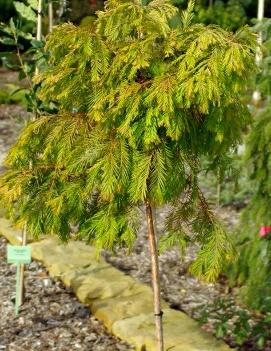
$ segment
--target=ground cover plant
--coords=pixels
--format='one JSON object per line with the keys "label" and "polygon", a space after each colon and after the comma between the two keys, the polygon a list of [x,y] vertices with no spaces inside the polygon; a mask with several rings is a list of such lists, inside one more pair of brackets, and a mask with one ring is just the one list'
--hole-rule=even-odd
{"label": "ground cover plant", "polygon": [[[140,205],[145,207],[152,264],[155,316],[157,335],[157,350],[164,350],[160,296],[157,240],[153,220],[153,209],[168,203],[169,211],[166,223],[166,233],[159,244],[160,252],[173,245],[178,245],[182,251],[189,242],[197,242],[201,247],[196,260],[190,267],[191,272],[210,281],[217,277],[224,264],[232,256],[232,247],[224,230],[211,211],[198,185],[198,174],[201,168],[200,161],[202,156],[220,166],[219,159],[239,141],[242,130],[249,123],[250,115],[240,96],[254,67],[255,37],[247,27],[234,34],[214,26],[193,23],[193,2],[180,14],[170,1],[153,0],[144,5],[139,1],[109,0],[95,23],[90,26],[77,27],[69,23],[56,28],[48,38],[46,49],[50,59],[48,68],[35,79],[42,86],[38,97],[45,103],[53,101],[59,112],[55,114],[47,114],[30,123],[24,130],[6,160],[7,172],[1,177],[0,190],[1,201],[9,210],[10,216],[36,237],[44,233],[58,234],[63,240],[68,240],[73,234],[101,248],[113,249],[121,245],[131,247],[137,232],[137,212]],[[179,15],[178,27],[171,25],[171,19]]]}
{"label": "ground cover plant", "polygon": [[270,325],[271,317],[270,313],[263,315],[260,314],[256,315],[244,308],[236,308],[236,304],[233,298],[231,297],[224,299],[220,298],[216,300],[211,304],[202,308],[200,315],[198,318],[199,322],[203,325],[211,322],[216,336],[218,338],[224,338],[234,349],[238,348],[238,350],[269,350],[271,345],[271,336]]}

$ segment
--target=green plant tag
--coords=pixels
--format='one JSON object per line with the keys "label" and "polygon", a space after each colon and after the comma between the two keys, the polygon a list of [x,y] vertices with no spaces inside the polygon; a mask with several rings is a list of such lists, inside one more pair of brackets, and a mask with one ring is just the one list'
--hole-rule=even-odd
{"label": "green plant tag", "polygon": [[7,259],[8,263],[15,263],[17,267],[16,278],[16,295],[15,312],[16,316],[18,315],[19,311],[19,306],[21,305],[20,288],[23,283],[20,278],[20,265],[23,264],[27,264],[31,262],[31,248],[28,246],[17,246],[7,245]]}
{"label": "green plant tag", "polygon": [[31,262],[31,248],[28,246],[16,246],[8,245],[7,248],[7,259],[8,263],[23,264],[27,264]]}

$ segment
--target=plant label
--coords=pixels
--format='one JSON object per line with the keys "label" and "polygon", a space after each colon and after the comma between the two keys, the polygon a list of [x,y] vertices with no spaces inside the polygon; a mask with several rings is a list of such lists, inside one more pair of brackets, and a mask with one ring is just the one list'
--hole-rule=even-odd
{"label": "plant label", "polygon": [[16,246],[8,245],[7,248],[7,259],[8,263],[23,264],[29,264],[31,261],[31,248],[28,246]]}
{"label": "plant label", "polygon": [[20,293],[23,282],[20,278],[20,268],[22,264],[27,264],[31,262],[31,250],[30,246],[16,246],[8,245],[7,248],[7,259],[8,263],[16,264],[17,268],[16,277],[16,295],[15,312],[16,316],[18,315],[19,311],[19,307],[21,304],[21,298]]}

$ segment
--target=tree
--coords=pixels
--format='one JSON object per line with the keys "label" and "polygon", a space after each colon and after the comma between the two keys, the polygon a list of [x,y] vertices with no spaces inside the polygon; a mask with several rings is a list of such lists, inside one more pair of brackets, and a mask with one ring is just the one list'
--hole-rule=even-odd
{"label": "tree", "polygon": [[161,238],[160,251],[176,244],[183,250],[187,242],[199,242],[202,247],[190,271],[209,280],[215,279],[231,252],[231,245],[224,230],[216,220],[209,208],[198,185],[197,176],[200,169],[200,157],[204,155],[214,161],[220,157],[239,140],[242,129],[249,122],[249,113],[240,98],[240,92],[244,87],[249,72],[253,69],[256,43],[255,37],[246,27],[233,35],[217,27],[192,24],[193,12],[193,1],[181,14],[179,27],[171,28],[171,19],[179,13],[170,1],[154,0],[143,6],[140,1],[108,0],[104,11],[99,13],[95,25],[79,27],[69,24],[58,26],[48,38],[47,49],[50,59],[50,67],[36,79],[42,83],[40,97],[44,102],[54,101],[60,112],[56,115],[46,115],[31,123],[25,128],[6,160],[7,171],[1,178],[0,192],[2,201],[19,224],[27,223],[28,232],[36,236],[45,233],[56,233],[65,241],[71,237],[71,228],[76,228],[75,235],[101,248],[112,249],[118,245],[132,246],[137,230],[137,208],[143,204],[146,210],[152,267],[156,326],[158,343],[157,350],[163,350],[162,313],[160,303],[159,273],[157,245],[153,222],[153,208],[167,204],[171,205],[166,224],[167,234]]}
{"label": "tree", "polygon": [[[261,48],[262,52],[262,56],[258,64],[260,68],[256,77],[257,89],[258,95],[261,99],[262,107],[255,116],[254,123],[246,139],[245,148],[244,162],[246,166],[248,177],[248,187],[253,191],[247,207],[242,212],[240,225],[237,230],[236,241],[235,243],[240,253],[237,261],[229,267],[228,274],[232,285],[242,285],[240,293],[244,302],[251,308],[267,312],[271,312],[271,299],[270,301],[271,287],[270,271],[271,265],[271,237],[269,233],[265,233],[265,227],[270,226],[270,218],[271,214],[270,207],[271,192],[270,175],[271,156],[270,152],[271,130],[271,124],[270,115],[271,111],[270,98],[271,87],[270,83],[271,69],[271,20],[266,18],[256,23],[254,29],[256,33],[260,33],[263,44]],[[261,235],[261,227],[263,231]]]}
{"label": "tree", "polygon": [[240,293],[242,299],[250,308],[264,312],[271,312],[271,281],[270,277],[271,261],[271,235],[264,229],[269,229],[271,212],[270,207],[271,194],[270,187],[270,136],[271,127],[270,118],[271,109],[270,104],[257,116],[253,127],[247,139],[245,161],[250,175],[249,184],[253,190],[253,194],[247,207],[243,210],[240,225],[237,231],[236,240],[236,244],[239,253],[238,260],[229,267],[228,275],[232,285],[237,285],[242,286]]}
{"label": "tree", "polygon": [[242,1],[237,0],[221,1],[214,1],[210,0],[209,5],[202,3],[197,3],[197,16],[199,21],[209,25],[210,23],[219,25],[223,28],[232,30],[236,30],[248,22],[248,18],[246,14],[245,5]]}

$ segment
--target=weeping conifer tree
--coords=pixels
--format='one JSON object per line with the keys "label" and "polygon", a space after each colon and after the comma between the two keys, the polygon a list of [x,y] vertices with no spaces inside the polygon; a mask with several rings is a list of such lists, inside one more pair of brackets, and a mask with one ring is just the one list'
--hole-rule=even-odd
{"label": "weeping conifer tree", "polygon": [[[6,159],[7,170],[1,178],[0,190],[2,202],[9,207],[10,213],[19,224],[27,223],[28,232],[37,237],[41,234],[56,233],[64,240],[69,240],[72,228],[76,228],[76,236],[94,244],[99,248],[111,249],[119,245],[131,246],[136,238],[139,206],[145,206],[152,263],[155,317],[157,332],[157,350],[164,350],[160,296],[158,256],[153,220],[153,209],[168,203],[169,211],[165,225],[166,233],[161,239],[161,250],[177,244],[183,250],[187,242],[198,242],[201,247],[196,260],[191,266],[191,272],[210,281],[214,280],[231,253],[231,245],[224,231],[210,210],[199,188],[197,178],[202,154],[215,162],[238,142],[242,128],[249,122],[249,115],[239,96],[254,65],[255,38],[246,27],[233,34],[216,27],[192,23],[193,11],[193,1],[181,15],[169,0],[154,0],[142,5],[141,0],[107,0],[104,12],[99,12],[97,22],[89,27],[77,27],[71,24],[65,24],[58,27],[48,36],[47,49],[50,60],[50,67],[37,78],[42,85],[40,98],[45,101],[54,101],[59,109],[58,115],[46,115],[31,123],[25,128]],[[179,26],[174,28],[171,21],[175,16],[180,16]]]}

